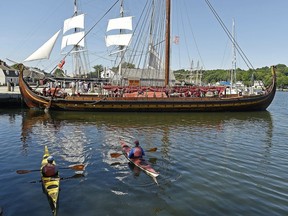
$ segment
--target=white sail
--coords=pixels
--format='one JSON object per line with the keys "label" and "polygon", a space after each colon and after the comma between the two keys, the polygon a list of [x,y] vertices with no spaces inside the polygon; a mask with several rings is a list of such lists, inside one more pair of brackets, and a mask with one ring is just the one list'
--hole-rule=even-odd
{"label": "white sail", "polygon": [[64,23],[63,30],[63,34],[69,30],[75,28],[79,28],[84,29],[84,14],[80,14],[82,15],[75,16],[71,18],[65,20]]}
{"label": "white sail", "polygon": [[149,68],[150,68],[158,70],[160,69],[162,64],[161,65],[161,60],[159,55],[155,49],[150,45],[149,56],[149,66],[148,64]]}
{"label": "white sail", "polygon": [[84,40],[85,32],[83,31],[81,32],[77,32],[69,35],[63,36],[62,40],[61,49],[61,50],[65,48],[66,46],[73,45],[78,45],[82,47],[86,46],[85,45]]}
{"label": "white sail", "polygon": [[108,23],[107,30],[107,32],[111,30],[124,29],[128,30],[132,30],[132,16],[128,17],[123,17],[114,19],[110,19]]}
{"label": "white sail", "polygon": [[58,31],[58,32],[54,34],[51,38],[38,49],[27,58],[23,61],[25,62],[29,61],[45,59],[49,59],[50,57],[50,55],[55,44],[59,34],[61,30]]}
{"label": "white sail", "polygon": [[118,35],[109,35],[105,37],[106,45],[108,47],[113,45],[122,46],[128,46],[130,43],[132,36],[132,34],[120,34]]}

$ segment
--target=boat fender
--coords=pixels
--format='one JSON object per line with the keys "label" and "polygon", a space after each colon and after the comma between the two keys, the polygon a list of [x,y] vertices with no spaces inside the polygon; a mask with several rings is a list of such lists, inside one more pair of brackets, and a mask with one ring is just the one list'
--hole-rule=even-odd
{"label": "boat fender", "polygon": [[242,92],[239,92],[239,96],[242,96]]}

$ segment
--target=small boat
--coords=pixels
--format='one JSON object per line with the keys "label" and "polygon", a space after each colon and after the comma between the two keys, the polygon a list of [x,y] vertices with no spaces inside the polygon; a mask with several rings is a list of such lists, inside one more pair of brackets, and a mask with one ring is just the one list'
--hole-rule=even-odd
{"label": "small boat", "polygon": [[125,142],[121,140],[120,142],[122,149],[122,151],[124,155],[127,159],[130,162],[141,169],[142,170],[148,175],[151,176],[156,182],[156,177],[160,174],[154,170],[150,164],[148,164],[146,160],[142,158],[132,159],[131,160],[128,156],[131,149]]}
{"label": "small boat", "polygon": [[[60,178],[59,176],[55,177],[45,177],[43,176],[41,171],[43,166],[44,166],[48,163],[47,160],[50,154],[47,146],[45,146],[43,158],[42,159],[40,172],[41,172],[42,187],[44,191],[47,195],[53,214],[56,215],[58,198],[59,196],[60,186]],[[53,164],[55,164],[55,161],[53,161]]]}

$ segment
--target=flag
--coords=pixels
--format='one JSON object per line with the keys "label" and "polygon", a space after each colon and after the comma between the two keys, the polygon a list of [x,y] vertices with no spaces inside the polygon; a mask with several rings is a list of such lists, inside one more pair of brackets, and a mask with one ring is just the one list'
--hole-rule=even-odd
{"label": "flag", "polygon": [[65,59],[63,59],[63,61],[62,59],[58,65],[58,68],[61,69],[62,69],[64,64],[65,64]]}
{"label": "flag", "polygon": [[173,40],[173,44],[174,42],[177,46],[179,43],[180,37],[179,36],[175,36]]}

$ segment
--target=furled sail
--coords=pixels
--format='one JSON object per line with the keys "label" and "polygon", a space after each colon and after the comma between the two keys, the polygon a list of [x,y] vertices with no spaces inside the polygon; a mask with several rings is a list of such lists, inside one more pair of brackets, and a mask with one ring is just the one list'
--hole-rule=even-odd
{"label": "furled sail", "polygon": [[60,30],[54,34],[51,38],[38,49],[27,58],[23,61],[25,62],[29,61],[45,59],[49,59],[50,57],[50,55],[58,37],[61,30]]}
{"label": "furled sail", "polygon": [[71,29],[84,29],[84,14],[80,14],[82,15],[78,15],[65,20],[64,22],[63,29],[63,34],[64,36],[62,37],[61,50],[68,46],[72,45],[73,46],[78,45],[82,47],[86,46],[85,45],[85,43],[84,39],[85,33],[84,31],[80,31],[78,30],[72,33],[67,35],[68,34],[64,35],[64,34]]}
{"label": "furled sail", "polygon": [[132,16],[128,17],[123,17],[112,19],[109,20],[107,28],[107,32],[111,30],[120,29],[132,30]]}
{"label": "furled sail", "polygon": [[68,35],[63,36],[61,46],[61,50],[63,49],[67,46],[72,45],[80,45],[78,46],[84,47],[85,45],[84,40],[85,32],[81,31],[83,32],[78,32]]}
{"label": "furled sail", "polygon": [[110,35],[106,36],[105,40],[106,42],[106,46],[108,47],[113,45],[124,46],[128,46],[131,40],[132,36],[132,34],[120,34],[118,35]]}
{"label": "furled sail", "polygon": [[[123,17],[109,20],[107,28],[107,32],[111,30],[132,30],[132,18],[131,16],[129,17]],[[113,45],[120,46],[128,46],[130,43],[132,37],[132,33],[129,33],[125,34],[121,34],[107,35],[105,38],[107,48],[108,47]]]}
{"label": "furled sail", "polygon": [[150,45],[149,56],[149,68],[159,70],[162,66],[163,68],[161,61],[161,59],[159,55],[155,49],[154,49],[152,45]]}
{"label": "furled sail", "polygon": [[65,20],[64,23],[63,30],[63,34],[67,32],[67,31],[71,29],[78,28],[84,29],[84,14],[80,14],[82,15],[75,16],[71,18]]}

